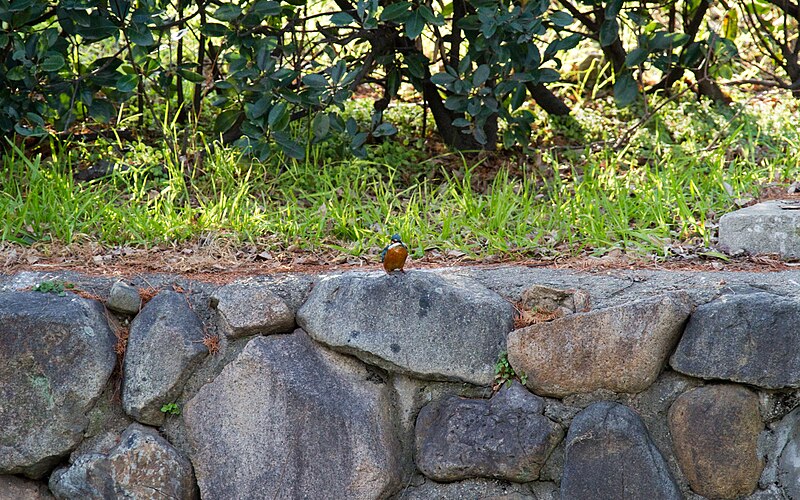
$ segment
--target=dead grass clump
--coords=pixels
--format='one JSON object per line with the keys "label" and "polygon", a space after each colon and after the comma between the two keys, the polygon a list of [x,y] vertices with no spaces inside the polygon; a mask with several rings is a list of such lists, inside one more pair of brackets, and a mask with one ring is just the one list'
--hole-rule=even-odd
{"label": "dead grass clump", "polygon": [[521,301],[514,304],[515,311],[514,320],[514,329],[518,329],[537,324],[550,321],[564,316],[563,310],[559,309],[552,311],[547,311],[535,309],[533,310],[527,309]]}
{"label": "dead grass clump", "polygon": [[220,339],[218,335],[212,335],[206,334],[203,339],[202,343],[208,350],[209,354],[213,355],[218,353],[220,350]]}
{"label": "dead grass clump", "polygon": [[113,349],[116,355],[116,362],[111,376],[112,392],[112,400],[118,402],[121,400],[121,390],[123,374],[123,365],[129,337],[129,326],[121,324],[106,308],[107,321],[116,339]]}
{"label": "dead grass clump", "polygon": [[71,291],[81,297],[90,300],[95,300],[103,304],[107,301],[102,297],[98,295],[81,289],[76,288]]}
{"label": "dead grass clump", "polygon": [[115,344],[114,349],[120,363],[121,364],[125,354],[129,337],[129,328],[121,325],[114,329],[114,333],[117,340]]}
{"label": "dead grass clump", "polygon": [[155,288],[151,287],[143,288],[138,289],[138,291],[142,301],[142,306],[143,306],[158,294],[159,290]]}

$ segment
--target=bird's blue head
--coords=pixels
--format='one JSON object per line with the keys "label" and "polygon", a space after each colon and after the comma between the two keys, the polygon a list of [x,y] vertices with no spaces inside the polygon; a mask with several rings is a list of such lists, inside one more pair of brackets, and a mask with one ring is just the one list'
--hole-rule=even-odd
{"label": "bird's blue head", "polygon": [[393,243],[397,243],[402,242],[401,238],[399,234],[396,233],[391,236],[391,242]]}

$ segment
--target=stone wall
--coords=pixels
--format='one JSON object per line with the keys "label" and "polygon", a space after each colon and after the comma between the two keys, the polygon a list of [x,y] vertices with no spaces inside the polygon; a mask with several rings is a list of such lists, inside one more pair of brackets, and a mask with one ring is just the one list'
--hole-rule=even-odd
{"label": "stone wall", "polygon": [[[222,286],[171,276],[108,278],[67,273],[25,273],[0,277],[0,499],[70,498],[340,499],[576,499],[703,498],[800,499],[800,273],[711,273],[628,271],[580,272],[520,267],[415,271],[389,276],[381,272],[350,272],[325,276],[291,275],[258,276]],[[68,285],[45,294],[33,289],[42,283]]]}

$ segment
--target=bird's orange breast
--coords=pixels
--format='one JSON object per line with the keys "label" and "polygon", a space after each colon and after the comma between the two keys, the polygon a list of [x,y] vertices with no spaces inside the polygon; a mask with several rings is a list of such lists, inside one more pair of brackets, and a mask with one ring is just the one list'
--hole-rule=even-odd
{"label": "bird's orange breast", "polygon": [[402,270],[408,255],[407,249],[402,245],[397,245],[388,249],[384,259],[384,269],[388,272],[395,270]]}

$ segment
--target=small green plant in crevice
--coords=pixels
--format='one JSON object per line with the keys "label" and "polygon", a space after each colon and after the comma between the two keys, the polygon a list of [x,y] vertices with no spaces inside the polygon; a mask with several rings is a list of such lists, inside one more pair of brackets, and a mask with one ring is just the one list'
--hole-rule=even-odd
{"label": "small green plant in crevice", "polygon": [[58,280],[52,281],[44,281],[34,286],[31,290],[42,293],[53,293],[59,296],[65,296],[67,290],[71,290],[75,288],[75,285],[71,283]]}
{"label": "small green plant in crevice", "polygon": [[500,353],[498,360],[495,365],[495,379],[494,390],[499,390],[504,384],[508,387],[510,386],[513,380],[517,380],[524,385],[527,381],[527,375],[523,372],[516,373],[514,369],[508,361],[507,352],[504,351]]}
{"label": "small green plant in crevice", "polygon": [[161,407],[160,411],[166,414],[171,415],[177,416],[181,414],[181,410],[177,404],[173,402],[174,403],[169,403],[165,404]]}

